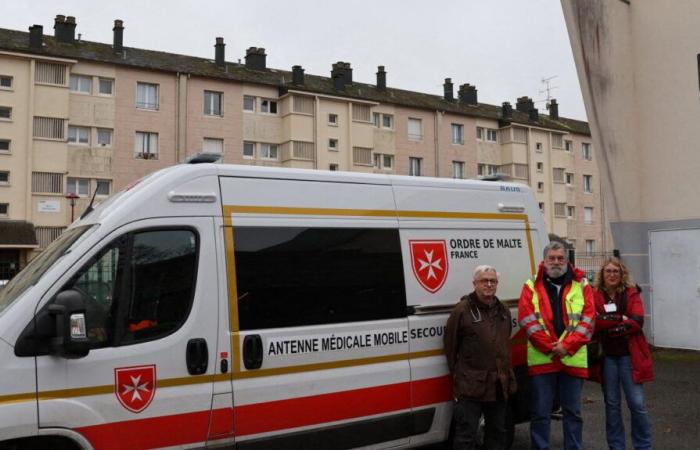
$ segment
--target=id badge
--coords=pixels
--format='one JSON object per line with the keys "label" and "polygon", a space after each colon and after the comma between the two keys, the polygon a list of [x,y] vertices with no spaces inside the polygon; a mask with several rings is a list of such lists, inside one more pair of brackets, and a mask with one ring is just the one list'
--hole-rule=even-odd
{"label": "id badge", "polygon": [[604,308],[607,313],[617,312],[617,305],[614,303],[608,303],[604,305]]}

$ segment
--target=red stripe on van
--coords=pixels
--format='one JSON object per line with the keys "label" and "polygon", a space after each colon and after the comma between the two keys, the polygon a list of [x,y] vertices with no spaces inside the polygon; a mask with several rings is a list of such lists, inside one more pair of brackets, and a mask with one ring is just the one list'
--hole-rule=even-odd
{"label": "red stripe on van", "polygon": [[[228,408],[214,410],[211,421],[214,438],[232,436],[230,424],[234,423],[236,437],[313,425],[408,409],[451,400],[451,380],[448,375],[434,378],[374,387],[240,406],[234,409]],[[197,412],[96,425],[75,429],[91,443],[96,450],[102,449],[125,448],[135,450],[206,442],[210,420],[209,411]]]}

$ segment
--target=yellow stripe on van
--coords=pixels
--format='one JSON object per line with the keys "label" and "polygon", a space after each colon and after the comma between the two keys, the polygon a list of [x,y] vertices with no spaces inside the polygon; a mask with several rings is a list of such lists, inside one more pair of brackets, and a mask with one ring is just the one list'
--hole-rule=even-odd
{"label": "yellow stripe on van", "polygon": [[[233,214],[301,215],[355,217],[421,218],[472,220],[510,220],[523,222],[527,240],[531,272],[535,274],[535,263],[530,224],[528,214],[504,213],[477,213],[465,212],[377,210],[268,206],[234,205],[224,205],[222,209],[224,214],[226,252],[228,283],[232,359],[232,378],[236,379],[265,376],[267,371],[273,371],[269,375],[277,375],[285,373],[292,373],[329,368],[347,367],[352,365],[371,364],[375,362],[364,362],[354,363],[365,359],[302,365],[275,369],[264,369],[247,372],[241,370],[240,338],[239,334],[240,328],[238,318],[237,285],[235,266],[233,219]],[[385,360],[392,361],[409,358],[405,354],[402,358]],[[394,358],[399,356],[390,354],[389,358]]]}

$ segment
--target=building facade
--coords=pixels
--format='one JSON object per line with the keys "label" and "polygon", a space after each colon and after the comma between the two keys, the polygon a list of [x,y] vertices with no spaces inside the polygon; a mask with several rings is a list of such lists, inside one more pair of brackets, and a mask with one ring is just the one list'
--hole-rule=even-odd
{"label": "building facade", "polygon": [[0,242],[0,254],[20,266],[55,238],[95,197],[97,202],[153,171],[175,164],[198,152],[220,153],[225,163],[459,178],[472,178],[500,173],[533,187],[551,232],[571,240],[581,253],[610,249],[605,229],[598,171],[587,123],[560,117],[556,100],[548,104],[549,115],[540,114],[527,96],[500,106],[478,103],[476,87],[463,83],[455,96],[452,81],[446,78],[442,97],[387,87],[387,71],[380,65],[375,84],[353,82],[351,64],[343,62],[333,63],[330,78],[306,74],[300,65],[288,71],[267,68],[265,49],[250,47],[243,63],[226,62],[223,38],[217,38],[212,60],[123,47],[123,22],[115,20],[113,45],[76,40],[74,17],[56,16],[53,36],[44,35],[41,25],[31,26],[29,33],[0,29],[0,227],[32,229],[37,239],[10,237]]}

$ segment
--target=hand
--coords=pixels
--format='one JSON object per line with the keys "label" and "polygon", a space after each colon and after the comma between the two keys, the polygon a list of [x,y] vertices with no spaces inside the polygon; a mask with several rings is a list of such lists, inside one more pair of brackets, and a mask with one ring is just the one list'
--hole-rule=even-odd
{"label": "hand", "polygon": [[568,352],[564,345],[560,342],[557,342],[552,351],[553,355],[560,358],[564,357],[568,355]]}

